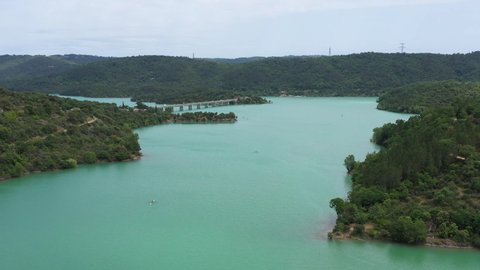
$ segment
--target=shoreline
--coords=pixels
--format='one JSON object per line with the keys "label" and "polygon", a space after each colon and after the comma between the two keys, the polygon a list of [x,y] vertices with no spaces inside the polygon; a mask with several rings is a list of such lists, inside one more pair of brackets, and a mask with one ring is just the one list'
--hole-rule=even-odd
{"label": "shoreline", "polygon": [[467,244],[460,244],[455,241],[451,239],[447,239],[437,238],[431,235],[427,236],[426,242],[422,244],[416,245],[411,245],[395,242],[385,238],[383,239],[374,239],[367,235],[368,231],[367,229],[364,235],[358,236],[352,235],[354,227],[350,227],[349,231],[345,232],[334,232],[332,231],[328,232],[328,241],[356,241],[373,242],[377,242],[402,245],[409,247],[416,247],[439,248],[444,249],[467,250],[478,250],[471,245]]}
{"label": "shoreline", "polygon": [[204,121],[185,121],[179,120],[181,121],[172,120],[168,120],[160,125],[171,124],[221,124],[230,123],[234,123],[238,120],[236,119],[229,119],[227,120],[209,121],[208,120]]}
{"label": "shoreline", "polygon": [[[61,169],[57,169],[42,171],[36,170],[38,171],[27,171],[20,175],[16,177],[0,177],[0,182],[5,182],[9,181],[34,174],[50,172],[64,171],[66,170],[78,168],[79,166],[100,164],[117,163],[124,162],[128,162],[141,160],[142,154],[141,152],[138,154],[132,154],[131,158],[119,161],[112,161],[98,160],[93,163],[79,163],[76,167],[70,168]],[[212,121],[213,120],[199,121],[184,121],[180,120],[175,122],[175,119],[170,119],[163,123],[155,125],[150,125],[144,126],[139,128],[175,124],[233,124],[238,120],[236,119],[231,119]]]}
{"label": "shoreline", "polygon": [[19,178],[25,177],[31,175],[50,172],[58,172],[65,171],[78,168],[82,166],[91,165],[108,164],[112,164],[125,162],[129,162],[141,160],[142,156],[143,156],[141,152],[140,154],[136,155],[132,155],[132,157],[128,159],[119,161],[103,161],[99,160],[94,163],[81,163],[77,164],[77,166],[72,168],[58,169],[42,171],[37,170],[35,171],[28,171],[21,175],[17,177],[11,177],[7,178],[3,177],[0,177],[0,183],[3,182],[12,181]]}
{"label": "shoreline", "polygon": [[410,247],[414,247],[433,248],[442,249],[463,250],[475,250],[477,249],[469,245],[468,246],[448,245],[438,245],[430,243],[426,243],[421,245],[409,245],[395,242],[387,240],[373,239],[357,237],[348,238],[336,237],[335,237],[327,239],[330,241],[354,241],[371,242],[375,242],[392,244],[405,246]]}

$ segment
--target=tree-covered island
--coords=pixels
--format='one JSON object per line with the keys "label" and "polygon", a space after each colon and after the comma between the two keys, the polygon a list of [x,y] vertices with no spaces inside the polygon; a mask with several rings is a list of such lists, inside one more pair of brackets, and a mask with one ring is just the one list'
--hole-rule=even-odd
{"label": "tree-covered island", "polygon": [[111,162],[135,159],[141,155],[138,137],[132,130],[136,128],[165,123],[223,123],[236,121],[235,113],[226,113],[200,112],[177,114],[162,111],[156,108],[120,108],[113,104],[80,101],[35,93],[14,93],[0,88],[0,180],[16,177],[33,172],[72,168],[80,164],[88,164],[100,162]]}

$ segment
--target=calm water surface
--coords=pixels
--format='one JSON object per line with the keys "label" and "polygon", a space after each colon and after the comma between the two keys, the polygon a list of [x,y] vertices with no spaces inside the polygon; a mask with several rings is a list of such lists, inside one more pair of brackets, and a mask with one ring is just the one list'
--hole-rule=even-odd
{"label": "calm water surface", "polygon": [[[141,161],[87,166],[67,171],[38,174],[0,183],[0,269],[209,269],[389,269],[479,269],[480,252],[413,247],[383,243],[327,241],[324,237],[336,218],[328,204],[333,197],[345,197],[350,187],[342,162],[346,155],[352,153],[361,158],[376,148],[369,141],[373,128],[407,116],[375,110],[375,98],[273,98],[273,104],[257,106],[237,106],[214,108],[218,111],[234,111],[240,119],[234,124],[188,125],[169,125],[150,127],[138,130],[144,155]],[[148,200],[157,200],[157,204],[149,205]]]}

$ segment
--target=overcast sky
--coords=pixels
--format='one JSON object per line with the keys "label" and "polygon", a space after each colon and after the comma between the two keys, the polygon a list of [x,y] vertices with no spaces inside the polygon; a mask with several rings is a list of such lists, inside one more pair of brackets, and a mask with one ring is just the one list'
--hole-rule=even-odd
{"label": "overcast sky", "polygon": [[480,0],[0,0],[0,54],[62,54],[71,53],[113,56],[148,55],[167,55],[190,56],[194,53],[198,57],[222,57],[308,55],[327,54],[330,46],[333,54],[346,54],[369,51],[386,52],[398,52],[401,42],[406,43],[406,52],[463,53],[480,50]]}

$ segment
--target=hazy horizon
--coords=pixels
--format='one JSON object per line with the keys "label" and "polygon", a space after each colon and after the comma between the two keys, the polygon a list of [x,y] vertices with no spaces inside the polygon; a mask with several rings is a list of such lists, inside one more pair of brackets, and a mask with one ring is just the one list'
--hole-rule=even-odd
{"label": "hazy horizon", "polygon": [[[57,56],[75,55],[84,56],[89,56],[111,58],[133,57],[152,56],[178,57],[192,58],[193,55],[190,56],[186,55],[177,55],[155,54],[145,54],[117,56],[108,55],[90,54],[68,53],[56,54],[1,54],[0,56],[6,56],[4,55],[15,56],[48,56],[46,57]],[[216,56],[208,57],[199,57],[195,56],[195,59],[238,59],[261,58],[272,58],[295,57],[329,57],[329,55],[310,55],[306,54],[304,55],[273,55],[265,56],[255,55],[249,56],[227,57],[214,57]],[[443,53],[423,52],[416,52],[412,53],[406,52],[403,54],[427,54],[444,55],[465,54],[469,54],[473,53],[480,52],[480,50],[474,50],[476,51],[466,52]],[[369,53],[388,54],[398,54],[401,52],[386,52],[364,51],[366,52],[361,52],[331,55],[332,56],[347,56],[352,55]]]}

